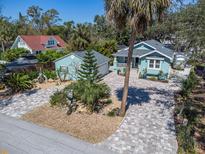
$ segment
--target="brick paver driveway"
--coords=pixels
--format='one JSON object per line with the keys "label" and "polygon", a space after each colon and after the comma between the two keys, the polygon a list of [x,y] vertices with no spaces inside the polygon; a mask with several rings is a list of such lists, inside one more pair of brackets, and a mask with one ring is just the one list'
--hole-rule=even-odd
{"label": "brick paver driveway", "polygon": [[[173,94],[170,84],[151,81],[140,79],[136,79],[133,75],[130,78],[130,84],[128,98],[128,108],[127,113],[124,120],[118,130],[110,137],[107,140],[100,144],[100,146],[108,147],[110,149],[118,153],[123,153],[152,154],[175,154],[177,151],[177,143],[175,134],[175,130],[173,116],[174,103]],[[116,75],[115,73],[110,73],[103,79],[111,88],[113,94],[117,96],[120,101],[122,97],[122,90],[124,79],[124,77]]]}

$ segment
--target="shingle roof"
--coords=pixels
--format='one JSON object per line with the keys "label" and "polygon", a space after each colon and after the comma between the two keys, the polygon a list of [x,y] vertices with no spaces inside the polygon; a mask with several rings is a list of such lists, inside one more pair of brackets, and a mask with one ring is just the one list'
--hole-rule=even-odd
{"label": "shingle roof", "polygon": [[66,44],[58,35],[20,35],[20,36],[27,44],[32,50],[44,50],[45,48],[45,43],[52,37],[56,39],[58,43],[57,46],[51,47],[54,48],[61,48],[65,47],[65,43]]}
{"label": "shingle roof", "polygon": [[[133,53],[132,57],[139,57],[150,52],[150,50],[136,49],[136,47],[133,51]],[[123,49],[125,50],[121,50],[115,54],[112,55],[120,56],[125,57],[123,56],[128,56],[128,49]]]}
{"label": "shingle roof", "polygon": [[[103,55],[98,52],[93,50],[92,52],[94,52],[94,55],[97,60],[97,64],[100,65],[104,63],[108,62],[111,60],[109,58]],[[58,59],[53,62],[55,62],[60,60],[71,55],[74,55],[82,59],[84,58],[85,54],[86,51],[74,51],[74,52]]]}
{"label": "shingle roof", "polygon": [[148,40],[144,42],[146,43],[155,48],[157,48],[155,49],[162,53],[170,57],[173,57],[174,52],[172,52],[174,51],[170,49],[165,47],[163,44],[157,41],[152,39],[153,40]]}
{"label": "shingle roof", "polygon": [[[111,60],[107,57],[103,55],[98,52],[93,50],[92,52],[94,52],[94,55],[97,60],[97,64],[100,65],[106,62],[110,61]],[[84,51],[75,51],[73,54],[83,59],[85,55],[86,52]]]}
{"label": "shingle roof", "polygon": [[[145,43],[154,48],[158,51],[162,54],[163,54],[171,58],[172,58],[174,53],[173,50],[167,48],[163,46],[163,44],[155,40],[148,40],[143,42],[145,42]],[[144,55],[146,55],[150,52],[154,51],[154,49],[153,50],[149,50],[141,49],[134,48],[133,53],[133,57],[140,57]],[[118,51],[118,52],[114,54],[112,55],[119,56],[128,56],[128,48],[124,48],[124,49]]]}

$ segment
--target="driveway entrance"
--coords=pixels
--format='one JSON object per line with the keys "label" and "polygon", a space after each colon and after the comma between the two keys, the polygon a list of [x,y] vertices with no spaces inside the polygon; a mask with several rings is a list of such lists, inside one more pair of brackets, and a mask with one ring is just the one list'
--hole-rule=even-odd
{"label": "driveway entrance", "polygon": [[[175,130],[173,114],[174,104],[174,98],[173,91],[168,83],[163,83],[159,82],[140,79],[136,79],[136,77],[131,74],[129,88],[127,104],[128,109],[124,120],[118,130],[114,134],[101,144],[101,146],[107,147],[115,152],[119,153],[134,154],[177,154],[177,142],[175,134]],[[122,98],[124,78],[123,76],[119,76],[115,73],[111,73],[104,77],[104,81],[110,86],[112,90],[112,94],[116,96],[120,102]]]}

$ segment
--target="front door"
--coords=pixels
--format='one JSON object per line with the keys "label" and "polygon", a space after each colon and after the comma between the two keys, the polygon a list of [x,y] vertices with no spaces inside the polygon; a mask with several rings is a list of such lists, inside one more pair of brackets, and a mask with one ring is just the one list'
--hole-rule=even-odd
{"label": "front door", "polygon": [[135,57],[133,58],[132,59],[132,68],[138,68],[138,66],[139,58]]}

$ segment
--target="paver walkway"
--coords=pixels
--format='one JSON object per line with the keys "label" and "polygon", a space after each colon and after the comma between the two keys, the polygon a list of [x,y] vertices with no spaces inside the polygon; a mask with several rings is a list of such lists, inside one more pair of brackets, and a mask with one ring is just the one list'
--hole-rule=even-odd
{"label": "paver walkway", "polygon": [[50,129],[41,127],[27,122],[16,119],[0,114],[0,154],[36,154],[108,154],[112,153],[110,152],[105,149],[100,149],[97,147],[93,145],[77,139],[65,134],[60,133]]}
{"label": "paver walkway", "polygon": [[[124,120],[118,130],[111,136],[107,140],[100,144],[100,146],[106,147],[118,153],[131,154],[131,153],[140,154],[177,154],[177,143],[175,133],[173,114],[174,105],[173,92],[171,88],[170,84],[151,81],[140,79],[136,79],[133,75],[130,78],[130,84],[128,98],[128,108],[127,113]],[[121,100],[123,87],[124,77],[116,75],[115,73],[111,73],[104,78],[104,80],[112,89],[112,93],[116,95],[120,101]]]}
{"label": "paver walkway", "polygon": [[36,107],[43,105],[44,103],[48,103],[50,97],[53,93],[59,89],[62,89],[62,86],[57,86],[59,87],[52,87],[45,89],[35,89],[28,92],[22,93],[24,94],[19,94],[15,95],[10,98],[2,100],[0,100],[0,113],[1,113],[14,117],[19,117],[24,114],[30,111]]}

